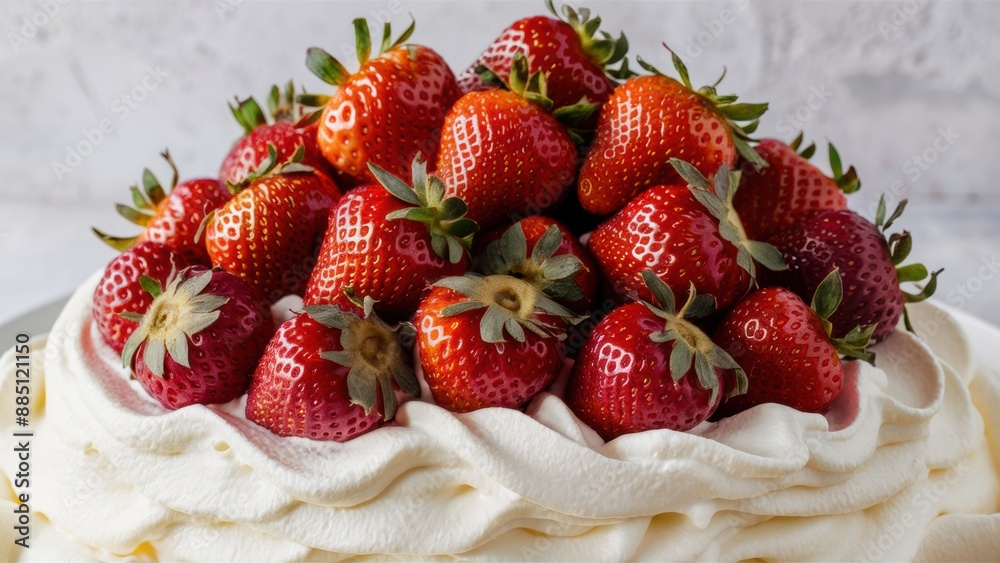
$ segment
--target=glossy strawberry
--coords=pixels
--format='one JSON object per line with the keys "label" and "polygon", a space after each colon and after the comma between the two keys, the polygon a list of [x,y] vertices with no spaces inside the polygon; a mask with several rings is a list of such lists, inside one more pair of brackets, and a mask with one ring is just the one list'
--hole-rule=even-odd
{"label": "glossy strawberry", "polygon": [[778,252],[770,245],[748,240],[732,207],[732,199],[739,182],[739,172],[729,173],[724,165],[715,178],[714,193],[709,191],[709,182],[689,164],[673,159],[672,163],[690,184],[656,186],[645,191],[594,231],[586,244],[616,293],[621,296],[632,295],[648,300],[651,296],[641,274],[647,267],[676,293],[684,292],[692,283],[698,292],[715,296],[720,310],[728,308],[749,290],[756,274],[755,260],[775,270],[783,267]]}
{"label": "glossy strawberry", "polygon": [[159,243],[145,241],[134,245],[124,251],[109,263],[94,293],[92,314],[103,340],[117,352],[121,353],[129,337],[138,325],[136,321],[121,317],[122,313],[146,310],[154,299],[140,284],[140,277],[145,275],[163,286],[173,276],[190,265],[187,259]]}
{"label": "glossy strawberry", "polygon": [[300,118],[301,108],[295,103],[294,85],[290,82],[282,93],[276,85],[272,87],[267,103],[272,119],[271,123],[253,97],[229,106],[237,122],[243,127],[244,135],[234,145],[222,163],[219,174],[221,181],[227,184],[241,184],[267,160],[269,146],[275,146],[279,161],[287,161],[303,146],[304,152],[301,162],[325,173],[329,172],[328,165],[320,152],[316,138],[316,123],[299,128],[294,122]]}
{"label": "glossy strawberry", "polygon": [[132,369],[136,378],[153,398],[170,410],[194,404],[227,403],[245,393],[250,381],[250,376],[273,331],[272,317],[259,292],[242,280],[223,271],[195,266],[174,277],[164,288],[152,278],[142,278],[143,287],[155,297],[147,310],[129,315],[139,325],[127,342],[122,354],[123,364]]}
{"label": "glossy strawberry", "polygon": [[134,208],[121,204],[115,205],[120,215],[144,229],[135,237],[113,237],[93,227],[93,232],[102,240],[116,250],[123,251],[138,242],[150,241],[164,244],[172,251],[183,255],[193,262],[208,264],[209,259],[204,247],[202,226],[207,216],[230,199],[231,195],[224,185],[215,179],[195,179],[178,184],[179,173],[167,150],[162,154],[174,172],[170,189],[166,190],[148,168],[143,171],[142,178],[143,190],[134,185],[130,189]]}
{"label": "glossy strawberry", "polygon": [[413,24],[391,45],[390,28],[386,24],[380,54],[370,59],[371,44],[368,23],[363,19],[355,19],[354,24],[360,69],[351,75],[333,56],[317,48],[308,49],[307,65],[320,79],[339,88],[332,96],[307,96],[299,98],[309,104],[325,106],[320,117],[317,139],[324,156],[340,175],[355,183],[374,182],[367,165],[370,161],[409,182],[410,164],[419,153],[432,162],[437,151],[445,114],[460,94],[454,74],[439,54],[424,46],[404,44],[413,31]]}
{"label": "glossy strawberry", "polygon": [[268,345],[253,377],[246,404],[246,418],[282,436],[298,436],[319,440],[345,441],[377,428],[394,417],[398,405],[394,384],[413,396],[420,396],[420,388],[408,358],[397,340],[397,333],[373,314],[370,297],[361,311],[356,307],[314,306],[305,308],[305,312],[283,323]]}
{"label": "glossy strawberry", "polygon": [[465,412],[488,407],[518,408],[551,384],[563,365],[566,320],[575,319],[568,310],[552,301],[526,282],[508,276],[470,277],[447,277],[439,281],[421,304],[413,320],[417,330],[417,346],[425,379],[437,405],[452,411]]}
{"label": "glossy strawberry", "polygon": [[370,163],[374,174],[381,183],[356,188],[347,193],[331,211],[328,227],[314,272],[307,286],[305,300],[307,304],[331,303],[348,287],[375,300],[377,310],[388,318],[408,319],[416,309],[426,287],[440,278],[463,274],[469,265],[468,250],[477,225],[464,217],[466,206],[459,198],[444,198],[445,188],[440,179],[426,174],[426,163],[415,159],[411,175],[415,180],[414,187],[407,186],[401,179]]}
{"label": "glossy strawberry", "polygon": [[600,17],[591,18],[587,8],[574,9],[568,5],[562,6],[563,16],[558,13],[550,0],[547,4],[555,18],[544,16],[529,17],[513,22],[459,77],[459,85],[464,93],[488,88],[481,75],[484,71],[493,74],[503,82],[509,81],[515,54],[524,53],[532,71],[545,72],[551,99],[555,109],[574,105],[583,100],[600,104],[607,100],[616,85],[605,72],[606,67],[622,60],[627,52],[628,44],[623,34],[616,40],[605,32],[597,33],[600,23]]}
{"label": "glossy strawberry", "polygon": [[704,175],[712,177],[723,164],[732,171],[739,155],[751,163],[765,165],[749,145],[749,134],[756,128],[757,120],[766,110],[767,104],[736,103],[736,96],[716,94],[715,85],[694,90],[683,64],[675,54],[673,60],[682,81],[665,76],[640,60],[641,64],[654,75],[633,77],[617,88],[601,109],[593,143],[583,163],[578,180],[578,195],[584,210],[599,215],[609,214],[621,208],[641,192],[652,186],[678,183],[682,180],[668,162],[672,158],[683,158]]}
{"label": "glossy strawberry", "polygon": [[725,391],[724,376],[731,369],[734,386],[731,392],[740,393],[746,390],[746,378],[732,358],[716,346],[691,320],[713,311],[712,298],[690,291],[688,302],[677,311],[672,291],[648,269],[642,275],[659,306],[647,302],[631,303],[615,309],[598,323],[576,361],[566,388],[566,402],[577,416],[608,441],[624,434],[657,429],[688,430],[710,417],[719,404]]}
{"label": "glossy strawberry", "polygon": [[[908,256],[912,247],[911,235],[906,231],[886,237],[885,233],[905,208],[905,199],[887,221],[883,198],[874,224],[850,210],[816,210],[799,213],[790,227],[774,235],[772,239],[789,266],[789,270],[779,278],[781,283],[803,298],[812,294],[828,272],[838,267],[843,281],[843,305],[830,317],[834,337],[842,338],[857,325],[876,325],[872,340],[879,341],[893,331],[905,312],[905,303],[923,301],[935,292],[939,271],[930,273],[923,264],[900,265]],[[928,284],[915,295],[902,292],[900,283],[926,280]]]}
{"label": "glossy strawberry", "polygon": [[448,194],[462,198],[468,204],[469,216],[484,228],[513,217],[535,214],[556,206],[572,186],[577,164],[577,150],[566,128],[547,112],[552,102],[545,97],[544,79],[538,74],[528,77],[526,64],[521,56],[509,90],[492,90],[468,93],[458,100],[445,119],[436,171],[448,187]]}
{"label": "glossy strawberry", "polygon": [[294,161],[301,156],[301,151],[289,162],[279,166],[276,151],[272,145],[268,162],[241,185],[232,187],[238,193],[215,213],[207,228],[207,248],[213,264],[250,282],[272,303],[289,294],[301,294],[316,262],[316,255],[321,236],[325,232],[330,208],[341,196],[340,190],[327,176]]}
{"label": "glossy strawberry", "polygon": [[756,291],[738,304],[721,322],[714,335],[713,340],[731,355],[747,374],[749,391],[739,396],[728,398],[720,408],[720,415],[729,416],[763,403],[779,403],[804,412],[824,412],[840,393],[845,379],[840,353],[872,361],[874,357],[865,351],[874,327],[856,328],[844,339],[832,339],[829,335],[829,316],[840,306],[840,277],[833,271],[818,290],[812,308],[793,293],[783,288],[771,287]]}
{"label": "glossy strawberry", "polygon": [[734,201],[734,205],[742,220],[748,236],[763,241],[775,232],[791,225],[795,214],[801,211],[815,209],[845,209],[847,204],[844,194],[852,193],[860,189],[860,182],[853,167],[843,173],[840,157],[833,145],[829,144],[829,154],[833,177],[828,176],[808,161],[815,149],[815,144],[805,148],[801,153],[797,152],[802,140],[801,133],[789,146],[775,139],[763,139],[754,149],[769,166],[759,168],[751,164],[743,165],[743,182]]}
{"label": "glossy strawberry", "polygon": [[524,218],[510,226],[501,225],[477,238],[476,266],[479,271],[487,275],[508,275],[525,280],[557,302],[580,314],[587,311],[597,298],[598,286],[598,272],[592,258],[567,228],[549,217],[536,215]]}

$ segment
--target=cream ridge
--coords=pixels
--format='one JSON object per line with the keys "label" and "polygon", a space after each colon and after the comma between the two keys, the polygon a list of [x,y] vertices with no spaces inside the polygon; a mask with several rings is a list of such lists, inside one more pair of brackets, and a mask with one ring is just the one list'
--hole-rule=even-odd
{"label": "cream ridge", "polygon": [[[967,316],[959,319],[934,304],[911,305],[911,316],[925,340],[899,330],[875,347],[877,367],[850,362],[844,391],[826,417],[768,403],[717,423],[706,422],[687,433],[662,430],[626,435],[606,444],[575,417],[558,396],[559,385],[535,398],[525,412],[495,408],[457,415],[421,400],[401,404],[396,423],[341,444],[279,437],[245,419],[242,399],[222,406],[192,406],[168,412],[131,380],[116,354],[102,342],[91,319],[91,299],[99,273],[78,288],[48,336],[33,343],[37,361],[33,373],[32,549],[23,550],[8,540],[0,550],[3,559],[156,560],[336,560],[351,557],[452,558],[561,560],[924,559],[985,559],[1000,551],[1000,332]],[[0,455],[0,468],[9,482],[0,498],[5,530],[12,527],[14,455]],[[0,361],[0,405],[14,405],[14,358],[9,352]],[[13,416],[0,419],[0,452],[13,450]]]}

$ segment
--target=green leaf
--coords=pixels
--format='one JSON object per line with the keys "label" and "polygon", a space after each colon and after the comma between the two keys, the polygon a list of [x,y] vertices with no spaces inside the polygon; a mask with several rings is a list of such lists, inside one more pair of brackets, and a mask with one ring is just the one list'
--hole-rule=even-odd
{"label": "green leaf", "polygon": [[[803,159],[808,160],[814,155],[817,147],[816,147],[815,143],[811,143],[808,147],[801,151],[799,154]],[[746,130],[745,126],[744,128],[745,132]]]}
{"label": "green leaf", "polygon": [[118,314],[118,316],[129,321],[138,323],[142,321],[143,315],[138,313],[127,311],[125,311]]}
{"label": "green leaf", "polygon": [[677,338],[674,343],[669,362],[669,367],[672,380],[677,384],[691,368],[695,353],[694,349],[682,338]]}
{"label": "green leaf", "polygon": [[343,65],[328,53],[320,48],[312,47],[307,50],[306,66],[319,78],[325,82],[332,85],[339,86],[343,85],[348,79],[350,74]]}
{"label": "green leaf", "polygon": [[448,288],[458,292],[467,297],[471,298],[478,292],[482,284],[481,278],[467,276],[449,276],[436,281],[433,285],[435,286]]}
{"label": "green leaf", "polygon": [[428,181],[427,168],[427,161],[423,158],[422,154],[418,152],[411,163],[411,175],[413,182],[413,186],[416,192],[421,187],[425,187]]}
{"label": "green leaf", "polygon": [[326,95],[310,94],[301,94],[295,99],[299,104],[310,107],[324,107],[330,102],[331,97]]}
{"label": "green leaf", "polygon": [[699,352],[695,354],[694,362],[696,374],[700,383],[703,388],[711,391],[709,404],[714,404],[718,395],[719,389],[719,384],[718,373],[709,361],[705,354]]}
{"label": "green leaf", "polygon": [[670,314],[674,314],[676,311],[675,297],[673,293],[666,283],[658,277],[649,269],[645,269],[641,274],[645,283],[659,306],[665,311]]}
{"label": "green leaf", "polygon": [[663,46],[669,50],[671,54],[673,65],[677,71],[684,85],[690,90],[692,90],[692,84],[690,80],[688,70],[686,66],[676,53],[672,50],[664,43]]}
{"label": "green leaf", "polygon": [[144,341],[146,336],[141,327],[133,331],[124,346],[122,354],[122,366],[131,369],[134,357],[139,347]]}
{"label": "green leaf", "polygon": [[768,103],[734,103],[718,107],[718,110],[727,118],[734,121],[751,121],[759,118],[768,110]]}
{"label": "green leaf", "polygon": [[899,284],[900,283],[911,282],[917,282],[925,279],[929,274],[928,269],[922,264],[913,264],[902,267],[896,269]]}
{"label": "green leaf", "polygon": [[[536,243],[532,251],[532,259],[535,263],[540,264],[552,257],[554,253],[558,250],[563,240],[562,233],[557,225],[551,225]],[[522,231],[522,238],[524,236]]]}
{"label": "green leaf", "polygon": [[155,299],[163,293],[162,285],[156,280],[150,277],[144,275],[140,275],[139,280],[140,286]]}
{"label": "green leaf", "polygon": [[350,369],[347,379],[349,395],[352,403],[356,404],[363,407],[366,414],[370,413],[377,400],[377,384],[376,379],[363,368],[359,366],[355,366]]}
{"label": "green leaf", "polygon": [[164,375],[164,367],[166,352],[165,344],[162,340],[150,338],[146,340],[143,356],[143,361],[148,369],[156,376],[161,377]]}
{"label": "green leaf", "polygon": [[475,301],[463,301],[446,306],[439,314],[443,317],[450,317],[458,315],[468,311],[479,309],[486,307],[487,305],[483,303]]}
{"label": "green leaf", "polygon": [[441,219],[446,221],[451,220],[456,220],[464,216],[468,210],[466,203],[460,198],[456,197],[449,197],[441,202],[439,209],[441,215]]}
{"label": "green leaf", "polygon": [[527,88],[529,76],[529,69],[527,59],[523,51],[518,51],[513,58],[508,80],[510,90],[515,93],[523,95]]}
{"label": "green leaf", "polygon": [[142,178],[143,186],[149,200],[155,205],[159,203],[165,199],[166,195],[160,183],[148,168],[143,170]]}
{"label": "green leaf", "polygon": [[678,174],[691,186],[704,190],[710,189],[710,185],[707,178],[696,168],[688,162],[676,158],[672,158],[668,161]]}
{"label": "green leaf", "polygon": [[389,49],[385,49],[384,52],[402,45],[411,37],[414,32],[415,28],[415,20],[411,18],[411,21],[409,25],[399,37],[390,45]]}
{"label": "green leaf", "polygon": [[879,229],[884,230],[883,226],[885,218],[886,212],[885,194],[883,193],[880,197],[876,213],[875,224]]}
{"label": "green leaf", "polygon": [[166,342],[166,348],[169,355],[176,363],[182,366],[190,368],[189,357],[189,351],[187,335],[183,333],[175,335]]}
{"label": "green leaf", "polygon": [[914,303],[923,301],[930,297],[935,293],[937,286],[937,276],[945,270],[940,269],[930,273],[930,279],[923,289],[917,294],[911,294],[904,292],[904,301],[907,303]]}
{"label": "green leaf", "polygon": [[354,27],[356,47],[357,57],[360,65],[364,65],[369,61],[371,50],[371,42],[370,29],[366,18],[357,18],[352,21]]}
{"label": "green leaf", "polygon": [[835,312],[840,305],[843,295],[843,282],[838,268],[834,268],[817,287],[813,296],[811,307],[821,319],[826,320]]}
{"label": "green leaf", "polygon": [[831,341],[838,353],[846,357],[859,359],[874,364],[875,357],[873,353],[867,351],[867,347],[870,342],[871,336],[877,326],[874,324],[865,327],[855,326],[845,337],[838,339],[832,339]]}
{"label": "green leaf", "polygon": [[115,204],[118,214],[130,222],[138,226],[143,227],[147,226],[151,222],[154,217],[152,214],[137,210],[121,204]]}
{"label": "green leaf", "polygon": [[487,343],[497,343],[505,341],[503,334],[504,322],[510,317],[510,313],[496,305],[490,305],[487,309],[482,318],[480,324],[480,335],[482,340]]}
{"label": "green leaf", "polygon": [[350,325],[346,313],[336,306],[328,305],[312,305],[303,307],[303,311],[319,323],[327,327],[343,330],[347,329]]}
{"label": "green leaf", "polygon": [[[738,153],[748,162],[755,166],[758,169],[767,168],[769,165],[746,141],[738,136],[734,136],[733,141]],[[734,131],[738,130],[734,127]]]}
{"label": "green leaf", "polygon": [[565,254],[553,257],[545,261],[543,268],[545,276],[549,279],[554,280],[570,278],[574,278],[579,272],[583,265],[582,261],[578,257],[571,254]]}
{"label": "green leaf", "polygon": [[390,173],[372,162],[368,162],[369,169],[383,187],[396,198],[412,205],[421,205],[419,198],[412,188],[401,179]]}
{"label": "green leaf", "polygon": [[712,296],[707,294],[699,294],[688,304],[684,312],[684,318],[693,319],[706,317],[712,314],[716,311],[717,303],[716,299]]}
{"label": "green leaf", "polygon": [[835,179],[839,178],[843,176],[842,163],[839,153],[831,142],[828,146],[829,158],[832,172]]}
{"label": "green leaf", "polygon": [[388,421],[393,419],[396,413],[398,406],[398,400],[396,396],[395,391],[386,377],[382,376],[378,380],[379,387],[381,391],[383,400],[383,420]]}
{"label": "green leaf", "polygon": [[525,342],[525,334],[523,329],[516,319],[512,315],[504,322],[504,326],[508,334],[516,341],[520,343]]}
{"label": "green leaf", "polygon": [[445,225],[445,229],[449,235],[462,239],[464,244],[465,239],[476,233],[479,229],[478,225],[474,220],[466,218],[462,218],[453,221]]}
{"label": "green leaf", "polygon": [[903,213],[907,205],[908,201],[907,199],[902,199],[899,203],[896,208],[890,216],[886,221],[882,231],[888,230],[897,218],[898,219]]}
{"label": "green leaf", "polygon": [[900,234],[892,234],[889,240],[889,246],[893,265],[898,266],[908,257],[912,249],[912,237],[908,231],[904,231]]}
{"label": "green leaf", "polygon": [[98,238],[110,247],[119,252],[123,252],[135,244],[137,237],[115,237],[107,234],[93,226],[91,230]]}
{"label": "green leaf", "polygon": [[404,360],[393,364],[391,374],[393,379],[405,393],[415,397],[420,397],[421,391],[418,380],[414,371]]}
{"label": "green leaf", "polygon": [[327,351],[319,353],[321,357],[344,367],[351,367],[354,362],[354,357],[350,352],[343,350],[337,351]]}
{"label": "green leaf", "polygon": [[437,256],[443,259],[448,259],[449,255],[449,248],[448,237],[440,233],[432,232],[431,235],[431,246]]}
{"label": "green leaf", "polygon": [[781,252],[775,247],[768,243],[757,241],[745,241],[744,244],[748,251],[754,259],[756,261],[766,268],[772,271],[786,271],[788,267],[784,260]]}
{"label": "green leaf", "polygon": [[500,256],[507,262],[513,264],[520,263],[527,259],[527,244],[521,223],[517,222],[506,230],[499,240],[499,246]]}

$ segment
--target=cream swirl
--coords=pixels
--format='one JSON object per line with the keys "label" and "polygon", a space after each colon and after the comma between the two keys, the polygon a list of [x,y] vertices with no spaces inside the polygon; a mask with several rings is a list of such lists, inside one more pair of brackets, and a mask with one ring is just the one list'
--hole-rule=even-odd
{"label": "cream swirl", "polygon": [[[704,423],[687,434],[664,430],[623,436],[606,444],[575,418],[559,397],[559,384],[530,403],[525,412],[493,408],[457,415],[426,402],[412,401],[401,406],[395,424],[341,444],[278,437],[244,419],[243,402],[166,411],[134,383],[95,331],[89,309],[96,275],[73,295],[45,344],[44,393],[35,392],[37,486],[34,508],[86,553],[104,560],[126,555],[175,560],[294,560],[357,555],[417,558],[456,555],[494,559],[811,559],[911,559],[919,555],[961,557],[1000,553],[1000,505],[1000,380],[995,367],[1000,334],[978,325],[971,341],[954,318],[933,305],[915,308],[913,316],[930,346],[899,330],[876,348],[878,368],[851,362],[844,391],[828,415],[807,414],[770,403],[717,423]],[[0,361],[0,403],[13,404],[10,354]],[[9,456],[3,456],[3,473],[12,475]]]}

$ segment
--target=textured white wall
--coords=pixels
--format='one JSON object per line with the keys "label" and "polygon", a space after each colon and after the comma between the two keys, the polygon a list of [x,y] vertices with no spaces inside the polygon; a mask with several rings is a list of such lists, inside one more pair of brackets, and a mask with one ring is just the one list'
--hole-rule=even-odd
{"label": "textured white wall", "polygon": [[[146,165],[167,176],[157,152],[169,146],[184,176],[211,175],[239,132],[225,105],[234,95],[264,95],[270,84],[293,78],[316,92],[324,86],[303,67],[305,48],[318,44],[337,54],[352,41],[350,21],[355,17],[390,18],[400,32],[410,13],[418,20],[413,40],[434,47],[459,71],[513,19],[545,11],[541,1],[513,2],[381,0],[369,2],[314,2],[215,0],[156,2],[90,2],[79,0],[19,0],[0,3],[3,43],[0,47],[0,179],[0,321],[65,293],[114,255],[88,233],[92,223],[114,233],[130,233],[131,226],[116,217],[112,208]],[[696,83],[712,82],[728,66],[723,88],[742,94],[745,100],[772,103],[759,133],[789,139],[802,127],[813,140],[834,139],[846,161],[857,165],[865,187],[852,206],[866,210],[881,191],[911,199],[911,215],[902,224],[914,231],[919,259],[948,266],[940,297],[1000,323],[1000,281],[987,266],[1000,248],[1000,191],[996,153],[1000,138],[1000,2],[792,2],[733,0],[719,2],[585,2],[604,17],[605,29],[627,31],[633,51],[664,70],[671,65],[660,42],[665,40],[686,59]]]}

